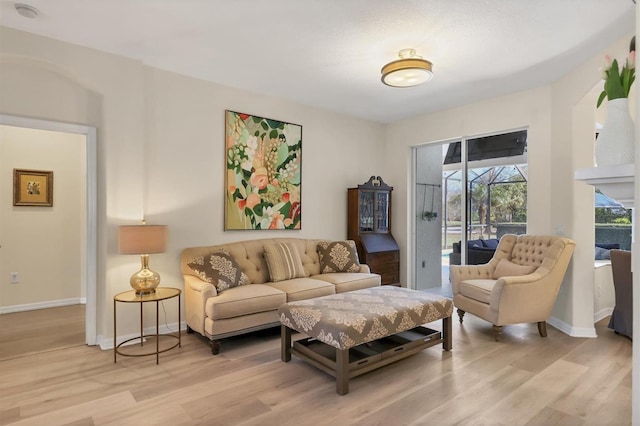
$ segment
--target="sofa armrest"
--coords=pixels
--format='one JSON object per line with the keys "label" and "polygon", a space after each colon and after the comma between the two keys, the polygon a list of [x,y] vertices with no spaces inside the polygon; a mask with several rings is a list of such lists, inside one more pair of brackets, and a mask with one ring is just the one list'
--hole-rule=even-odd
{"label": "sofa armrest", "polygon": [[503,324],[510,323],[514,317],[523,322],[529,321],[534,322],[546,320],[550,314],[556,298],[558,289],[553,288],[552,277],[545,273],[544,268],[540,268],[529,275],[504,277],[497,280],[491,294],[490,305],[492,310],[499,313],[498,323]]}
{"label": "sofa armrest", "polygon": [[472,279],[491,279],[495,267],[492,262],[487,264],[475,265],[450,265],[450,279],[452,286],[452,291],[454,296],[459,293],[459,283],[465,280]]}
{"label": "sofa armrest", "polygon": [[371,272],[369,266],[365,264],[360,264],[360,268],[359,273],[369,273]]}
{"label": "sofa armrest", "polygon": [[187,325],[193,330],[204,336],[204,331],[205,309],[207,299],[216,296],[217,292],[215,288],[212,284],[206,282],[195,276],[183,274],[185,285],[185,313]]}

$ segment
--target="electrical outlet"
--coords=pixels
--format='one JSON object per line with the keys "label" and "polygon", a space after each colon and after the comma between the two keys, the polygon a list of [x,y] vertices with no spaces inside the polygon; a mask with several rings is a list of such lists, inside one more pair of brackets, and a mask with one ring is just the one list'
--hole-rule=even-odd
{"label": "electrical outlet", "polygon": [[10,281],[12,284],[16,284],[19,283],[19,273],[17,272],[11,272],[10,275]]}

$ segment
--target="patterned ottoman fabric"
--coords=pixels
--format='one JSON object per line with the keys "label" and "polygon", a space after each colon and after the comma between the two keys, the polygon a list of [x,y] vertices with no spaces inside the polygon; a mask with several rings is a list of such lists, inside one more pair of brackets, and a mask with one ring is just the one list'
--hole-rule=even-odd
{"label": "patterned ottoman fabric", "polygon": [[338,349],[346,349],[411,329],[426,323],[452,316],[453,302],[448,299],[409,289],[390,286],[381,286],[283,304],[278,310],[281,323],[287,327],[298,331]]}

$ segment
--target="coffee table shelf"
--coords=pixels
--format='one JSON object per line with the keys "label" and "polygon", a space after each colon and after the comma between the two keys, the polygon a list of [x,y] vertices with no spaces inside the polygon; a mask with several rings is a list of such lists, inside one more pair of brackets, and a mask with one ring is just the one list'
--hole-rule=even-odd
{"label": "coffee table shelf", "polygon": [[[353,347],[348,350],[349,361],[346,367],[347,379],[352,378],[397,361],[421,351],[429,347],[443,343],[442,333],[425,327],[421,326],[394,335]],[[291,353],[311,364],[334,377],[338,378],[339,363],[338,358],[341,351],[324,343],[312,338],[306,338],[294,342],[291,348]],[[283,325],[283,332],[291,332],[285,330]]]}

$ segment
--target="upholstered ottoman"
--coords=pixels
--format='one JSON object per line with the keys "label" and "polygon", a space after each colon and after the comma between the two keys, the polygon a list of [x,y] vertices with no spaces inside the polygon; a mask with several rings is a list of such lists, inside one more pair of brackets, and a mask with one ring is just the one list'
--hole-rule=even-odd
{"label": "upholstered ottoman", "polygon": [[[446,351],[452,349],[451,322],[453,306],[452,300],[409,289],[391,286],[382,286],[287,303],[279,307],[278,312],[282,326],[281,337],[281,354],[283,362],[288,362],[294,354],[336,378],[336,392],[341,395],[347,394],[349,379],[414,354],[424,349],[441,343]],[[429,329],[421,325],[441,319],[443,321],[442,332]],[[293,330],[306,334],[309,338],[298,340],[291,346],[291,336]]]}

